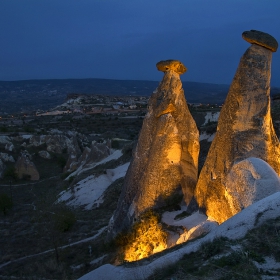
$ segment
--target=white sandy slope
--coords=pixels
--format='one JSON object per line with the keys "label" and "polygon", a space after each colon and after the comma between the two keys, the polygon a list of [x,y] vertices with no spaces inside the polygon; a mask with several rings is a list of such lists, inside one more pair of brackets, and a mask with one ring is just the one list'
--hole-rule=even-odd
{"label": "white sandy slope", "polygon": [[69,175],[65,180],[69,180],[70,177],[78,175],[99,165],[102,164],[103,164],[112,160],[120,158],[122,155],[122,151],[120,150],[113,150],[113,151],[109,156],[98,162],[86,165],[86,166],[83,165],[81,166],[76,170]]}
{"label": "white sandy slope", "polygon": [[207,123],[209,122],[218,122],[218,117],[219,119],[220,112],[207,112],[205,116],[205,121],[203,125],[209,124]]}
{"label": "white sandy slope", "polygon": [[85,206],[85,210],[90,210],[95,204],[97,205],[102,202],[102,196],[105,190],[116,180],[120,178],[125,176],[127,170],[130,163],[126,163],[114,169],[107,169],[105,174],[103,174],[97,177],[91,175],[85,179],[77,183],[74,188],[74,193],[70,190],[64,191],[59,194],[58,202],[66,202],[67,205],[74,206]]}
{"label": "white sandy slope", "polygon": [[205,215],[198,212],[198,211],[189,216],[179,220],[175,220],[176,215],[177,215],[183,212],[182,211],[186,210],[186,207],[182,207],[182,209],[178,211],[168,212],[163,213],[161,221],[169,225],[176,226],[182,226],[187,230],[179,236],[179,234],[173,235],[173,236],[169,242],[173,245],[178,244],[180,244],[197,237],[204,233],[207,233],[219,225],[216,222],[210,219]]}
{"label": "white sandy slope", "polygon": [[217,133],[210,134],[206,134],[208,133],[204,132],[200,135],[199,140],[199,141],[206,140],[208,141],[206,142],[212,142],[216,134]]}
{"label": "white sandy slope", "polygon": [[115,266],[107,264],[100,267],[79,278],[79,280],[116,280],[145,279],[153,274],[156,270],[161,269],[167,266],[175,263],[183,257],[184,255],[198,250],[202,242],[212,241],[214,238],[222,236],[232,239],[239,239],[245,236],[248,231],[261,224],[265,221],[280,216],[280,192],[277,192],[259,201],[248,207],[219,226],[217,227],[204,237],[193,242],[188,243],[184,247],[160,257],[153,261],[145,265],[133,267],[134,268],[127,268],[123,266]]}

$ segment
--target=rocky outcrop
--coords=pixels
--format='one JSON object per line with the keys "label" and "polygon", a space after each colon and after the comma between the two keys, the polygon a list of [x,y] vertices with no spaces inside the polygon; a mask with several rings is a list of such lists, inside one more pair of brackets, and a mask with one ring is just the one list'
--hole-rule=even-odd
{"label": "rocky outcrop", "polygon": [[220,114],[216,135],[213,141],[203,168],[200,174],[195,194],[198,203],[200,207],[206,210],[207,215],[211,217],[220,223],[230,218],[233,214],[226,198],[226,187],[227,177],[235,164],[250,157],[254,157],[264,160],[280,175],[280,145],[272,124],[270,108],[270,77],[272,53],[270,49],[259,44],[254,41],[242,57],[232,83],[227,97]]}
{"label": "rocky outcrop", "polygon": [[14,150],[14,147],[13,143],[7,143],[5,146],[5,150],[11,152]]}
{"label": "rocky outcrop", "polygon": [[77,140],[75,136],[71,137],[70,138],[64,135],[58,134],[56,135],[33,135],[29,140],[30,145],[37,147],[42,145],[45,144],[47,145],[47,151],[49,152],[61,154],[62,152],[67,151],[68,154],[75,154],[80,155],[81,153]]}
{"label": "rocky outcrop", "polygon": [[0,159],[5,162],[15,162],[14,158],[12,158],[14,157],[6,153],[1,153],[0,151]]}
{"label": "rocky outcrop", "polygon": [[93,141],[91,145],[90,152],[87,158],[86,162],[87,164],[95,162],[97,162],[110,155],[110,149],[108,145],[107,141],[106,141],[102,143],[98,143],[95,141]]}
{"label": "rocky outcrop", "polygon": [[0,136],[0,144],[4,144],[4,145],[8,144],[12,144],[11,139],[9,136]]}
{"label": "rocky outcrop", "polygon": [[82,155],[79,157],[74,153],[70,154],[66,164],[64,168],[64,172],[71,172],[82,166],[87,165],[98,162],[99,161],[110,155],[110,141],[105,141],[102,143],[98,143],[95,141],[93,141],[90,148],[86,147],[85,148]]}
{"label": "rocky outcrop", "polygon": [[16,172],[19,178],[21,179],[26,177],[27,178],[31,180],[39,180],[40,178],[39,174],[34,163],[29,159],[29,157],[24,154],[22,154],[18,159],[15,165]]}
{"label": "rocky outcrop", "polygon": [[44,150],[41,151],[38,152],[40,153],[38,153],[40,157],[44,158],[45,159],[51,159],[51,155],[49,154],[50,153]]}
{"label": "rocky outcrop", "polygon": [[242,161],[235,163],[226,177],[225,182],[226,191],[225,194],[232,213],[234,215],[241,211],[245,208],[258,201],[276,192],[280,192],[280,178],[272,168],[264,161],[258,158],[248,158]]}
{"label": "rocky outcrop", "polygon": [[148,209],[159,207],[164,205],[166,200],[179,191],[183,191],[187,205],[192,200],[194,188],[197,181],[197,177],[199,146],[199,134],[195,123],[190,113],[186,102],[182,85],[179,75],[186,71],[184,65],[178,61],[169,60],[157,63],[157,67],[160,71],[164,71],[164,76],[162,81],[151,97],[148,104],[148,111],[145,117],[136,148],[133,153],[133,158],[125,178],[121,195],[119,199],[117,208],[111,220],[110,224],[109,235],[113,236],[118,232],[131,225],[132,222]]}
{"label": "rocky outcrop", "polygon": [[248,42],[250,43],[259,45],[264,47],[272,51],[272,52],[276,52],[278,48],[278,43],[274,37],[266,33],[255,30],[249,30],[251,31],[246,31],[242,33],[242,38]]}
{"label": "rocky outcrop", "polygon": [[70,154],[67,160],[66,164],[63,169],[63,172],[72,172],[78,168],[78,158],[76,154]]}

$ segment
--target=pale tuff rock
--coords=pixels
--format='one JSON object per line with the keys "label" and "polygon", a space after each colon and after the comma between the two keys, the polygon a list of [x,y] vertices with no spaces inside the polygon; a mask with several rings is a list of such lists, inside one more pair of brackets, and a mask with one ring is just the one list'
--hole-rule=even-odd
{"label": "pale tuff rock", "polygon": [[5,146],[5,150],[11,152],[14,150],[14,147],[13,143],[7,143]]}
{"label": "pale tuff rock", "polygon": [[187,69],[180,61],[176,60],[164,60],[166,61],[161,61],[156,64],[157,69],[160,71],[164,72],[171,71],[171,70],[179,74],[183,74],[184,73],[188,70]]}
{"label": "pale tuff rock", "polygon": [[78,166],[82,166],[85,165],[88,160],[91,150],[89,147],[85,147],[85,148],[82,154],[79,159]]}
{"label": "pale tuff rock", "polygon": [[47,151],[60,154],[66,149],[69,154],[73,153],[75,154],[79,154],[80,156],[81,152],[75,136],[74,136],[70,138],[64,135],[59,134],[57,135],[43,135],[37,136],[39,135],[33,135],[29,140],[30,145],[37,147],[38,146],[45,144],[47,145]]}
{"label": "pale tuff rock", "polygon": [[0,159],[5,162],[15,162],[14,158],[12,158],[14,157],[6,153],[1,153],[0,151]]}
{"label": "pale tuff rock", "polygon": [[[163,79],[159,86],[152,95],[149,101],[147,114],[144,120],[137,145],[133,153],[133,158],[129,167],[124,183],[121,195],[119,199],[117,208],[111,220],[110,227],[110,233],[112,237],[118,232],[130,226],[132,222],[148,209],[155,208],[164,205],[165,199],[177,192],[183,190],[187,204],[192,200],[194,188],[197,182],[199,143],[199,134],[195,123],[190,113],[185,99],[181,81],[178,72],[181,73],[185,68],[179,61],[168,61],[157,64],[158,69],[165,72]],[[161,65],[165,66],[164,70],[161,70]]]}
{"label": "pale tuff rock", "polygon": [[9,136],[0,136],[0,144],[12,144],[11,139]]}
{"label": "pale tuff rock", "polygon": [[264,161],[258,158],[248,158],[233,165],[225,180],[226,192],[226,198],[228,201],[232,214],[234,215],[254,203],[276,192],[280,192],[280,178],[272,168]]}
{"label": "pale tuff rock", "polygon": [[27,143],[25,142],[24,142],[20,145],[25,148],[27,147]]}
{"label": "pale tuff rock", "polygon": [[64,168],[64,172],[71,172],[82,166],[90,164],[95,163],[105,158],[110,155],[110,141],[105,141],[102,143],[98,143],[94,140],[91,144],[91,148],[86,147],[83,152],[83,153],[80,157],[76,154],[74,153],[70,154],[66,164]]}
{"label": "pale tuff rock", "polygon": [[206,125],[212,122],[217,122],[220,114],[220,112],[207,112],[205,116],[205,123],[204,121],[203,125]]}
{"label": "pale tuff rock", "polygon": [[29,176],[30,178],[30,180],[39,180],[40,177],[35,165],[29,158],[27,155],[23,154],[18,158],[18,159],[15,165],[16,172],[18,176],[20,179],[24,177],[25,176]]}
{"label": "pale tuff rock", "polygon": [[212,143],[206,160],[203,168],[200,174],[195,194],[198,203],[200,207],[206,210],[207,215],[211,217],[220,223],[230,218],[233,214],[226,198],[226,179],[234,164],[247,158],[252,157],[261,159],[268,163],[276,172],[279,176],[280,172],[280,145],[272,124],[270,109],[270,76],[272,52],[268,49],[254,43],[245,53],[242,57],[234,78],[224,105],[220,114],[216,135]]}
{"label": "pale tuff rock", "polygon": [[105,141],[102,143],[98,143],[95,141],[93,141],[91,145],[91,150],[87,158],[86,162],[87,164],[100,161],[101,160],[110,155],[110,141]]}
{"label": "pale tuff rock", "polygon": [[38,153],[40,157],[44,158],[45,159],[51,159],[51,155],[49,154],[50,153],[44,150],[41,151],[38,152],[40,153]]}
{"label": "pale tuff rock", "polygon": [[272,52],[276,52],[278,47],[278,43],[274,37],[266,33],[259,31],[253,30],[249,30],[251,31],[246,31],[242,33],[242,38],[248,42],[250,43],[259,45],[268,49],[272,51]]}

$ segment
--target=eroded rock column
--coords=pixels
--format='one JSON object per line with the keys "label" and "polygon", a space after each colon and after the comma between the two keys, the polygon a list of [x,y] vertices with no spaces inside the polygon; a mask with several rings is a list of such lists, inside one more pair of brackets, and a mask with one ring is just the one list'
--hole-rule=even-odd
{"label": "eroded rock column", "polygon": [[148,104],[148,112],[144,120],[137,145],[134,151],[132,160],[125,179],[121,195],[119,199],[117,208],[111,220],[110,229],[110,235],[114,236],[119,232],[128,227],[143,213],[149,209],[156,208],[164,205],[166,199],[178,191],[183,191],[187,204],[191,201],[197,180],[199,145],[199,133],[195,123],[190,113],[186,102],[179,74],[186,72],[186,68],[181,62],[174,60],[160,61],[157,65],[158,70],[164,72],[164,76],[162,81],[151,97]]}
{"label": "eroded rock column", "polygon": [[272,124],[270,108],[270,84],[272,52],[277,50],[278,45],[276,40],[268,34],[262,32],[251,30],[243,33],[242,37],[252,44],[246,51],[241,59],[229,91],[228,95],[221,111],[218,123],[217,132],[211,146],[205,163],[200,175],[196,189],[195,196],[200,207],[205,209],[207,215],[213,218],[220,223],[236,214],[236,210],[230,207],[227,197],[231,196],[227,189],[227,180],[231,177],[227,177],[234,165],[241,161],[251,157],[261,159],[270,165],[279,176],[280,172],[280,145]]}

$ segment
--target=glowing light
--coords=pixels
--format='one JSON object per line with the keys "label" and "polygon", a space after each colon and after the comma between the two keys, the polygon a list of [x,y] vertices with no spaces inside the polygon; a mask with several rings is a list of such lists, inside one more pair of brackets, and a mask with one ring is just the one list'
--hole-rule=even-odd
{"label": "glowing light", "polygon": [[119,244],[121,248],[121,255],[123,255],[123,260],[129,262],[136,261],[147,257],[155,253],[165,250],[167,247],[167,233],[163,230],[159,221],[159,216],[152,211],[148,211],[140,217],[139,221],[134,224],[131,231],[129,233],[120,235],[117,238],[117,244]]}

